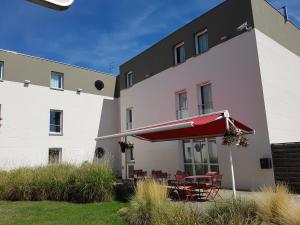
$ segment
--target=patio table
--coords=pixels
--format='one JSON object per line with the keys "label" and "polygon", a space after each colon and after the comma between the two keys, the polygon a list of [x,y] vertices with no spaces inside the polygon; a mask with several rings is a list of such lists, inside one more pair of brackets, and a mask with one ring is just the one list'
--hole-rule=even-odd
{"label": "patio table", "polygon": [[213,175],[196,175],[194,176],[189,176],[184,178],[185,181],[192,180],[194,181],[192,182],[186,182],[186,184],[192,183],[196,184],[196,187],[194,187],[195,191],[198,190],[198,194],[200,199],[203,198],[207,199],[211,190],[210,190],[213,183]]}

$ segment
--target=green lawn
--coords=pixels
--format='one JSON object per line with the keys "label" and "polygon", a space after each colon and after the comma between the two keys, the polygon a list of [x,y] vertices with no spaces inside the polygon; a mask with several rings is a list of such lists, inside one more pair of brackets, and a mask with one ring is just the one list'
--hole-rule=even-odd
{"label": "green lawn", "polygon": [[3,225],[126,225],[118,215],[117,211],[126,205],[123,203],[115,202],[91,204],[74,204],[62,202],[9,202],[0,201],[0,224]]}

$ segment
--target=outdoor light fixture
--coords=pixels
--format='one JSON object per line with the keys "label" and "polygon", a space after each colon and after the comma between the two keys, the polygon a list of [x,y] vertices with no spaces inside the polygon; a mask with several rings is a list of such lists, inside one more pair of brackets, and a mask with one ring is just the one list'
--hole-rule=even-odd
{"label": "outdoor light fixture", "polygon": [[43,6],[53,9],[58,10],[65,10],[67,9],[73,4],[74,0],[26,0]]}
{"label": "outdoor light fixture", "polygon": [[24,83],[24,87],[28,87],[31,82],[30,80],[25,80]]}

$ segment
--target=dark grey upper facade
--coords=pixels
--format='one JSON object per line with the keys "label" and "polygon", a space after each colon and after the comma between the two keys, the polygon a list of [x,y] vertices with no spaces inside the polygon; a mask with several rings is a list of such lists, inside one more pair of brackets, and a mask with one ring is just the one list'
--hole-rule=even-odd
{"label": "dark grey upper facade", "polygon": [[[32,84],[46,87],[50,87],[50,80],[51,72],[57,72],[63,74],[64,79],[63,84],[63,90],[67,90],[76,92],[79,88],[84,93],[113,97],[117,94],[116,87],[116,77],[112,75],[98,72],[78,67],[70,65],[49,60],[4,50],[0,50],[0,62],[2,62],[4,66],[3,77],[3,81],[10,81],[23,83],[27,80]],[[99,90],[95,87],[95,82],[99,80],[103,81],[104,87],[103,89]]]}
{"label": "dark grey upper facade", "polygon": [[248,28],[256,28],[258,29],[291,51],[300,56],[300,33],[298,28],[290,22],[286,22],[283,16],[267,2],[264,0],[226,0],[226,1],[184,26],[127,62],[120,66],[120,74],[118,78],[120,91],[126,88],[126,79],[125,77],[128,72],[133,72],[133,84],[138,83],[169,68],[174,66],[174,47],[179,43],[184,42],[185,52],[185,60],[197,55],[194,38],[197,33],[207,29],[208,33],[208,47],[211,48],[239,35],[247,30],[239,31],[237,28],[247,21]]}

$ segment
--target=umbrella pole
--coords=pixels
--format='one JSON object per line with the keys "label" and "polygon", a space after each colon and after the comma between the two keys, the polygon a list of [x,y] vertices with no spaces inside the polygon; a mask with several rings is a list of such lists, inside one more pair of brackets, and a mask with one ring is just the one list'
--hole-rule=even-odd
{"label": "umbrella pole", "polygon": [[236,199],[237,195],[236,196],[236,191],[235,178],[234,174],[233,159],[232,154],[232,150],[230,147],[229,151],[230,155],[230,162],[231,170],[232,182],[232,186],[234,199]]}

